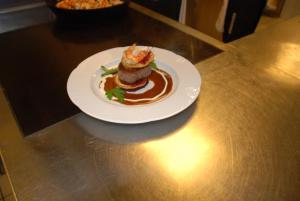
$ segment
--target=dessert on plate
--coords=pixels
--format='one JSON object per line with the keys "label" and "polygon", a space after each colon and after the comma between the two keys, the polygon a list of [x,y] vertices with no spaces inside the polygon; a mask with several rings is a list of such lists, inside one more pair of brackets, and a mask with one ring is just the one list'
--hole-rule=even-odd
{"label": "dessert on plate", "polygon": [[118,86],[122,88],[127,90],[131,90],[143,87],[148,83],[148,77],[151,75],[152,69],[150,65],[154,60],[154,55],[150,49],[150,48],[146,49],[142,49],[138,48],[135,44],[126,49],[123,54],[122,59],[118,67],[118,72],[116,78],[115,76],[115,80]]}
{"label": "dessert on plate", "polygon": [[102,67],[103,72],[101,81],[100,82],[100,90],[105,94],[108,99],[127,105],[137,105],[153,103],[161,99],[171,93],[173,86],[173,82],[171,76],[166,72],[158,68],[156,63],[154,54],[149,47],[139,47],[134,44],[125,49],[118,67]]}

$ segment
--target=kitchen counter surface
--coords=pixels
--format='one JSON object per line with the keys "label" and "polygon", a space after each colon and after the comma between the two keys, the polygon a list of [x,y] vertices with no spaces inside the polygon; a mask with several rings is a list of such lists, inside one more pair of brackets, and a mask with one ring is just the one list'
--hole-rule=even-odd
{"label": "kitchen counter surface", "polygon": [[[1,89],[0,102],[0,146],[6,169],[16,197],[19,201],[81,200],[79,201],[108,200],[116,201],[123,200],[201,200],[246,201],[259,200],[280,201],[300,201],[300,134],[300,37],[300,17],[294,18],[227,45],[222,44],[198,32],[159,15],[153,17],[181,30],[185,31],[225,51],[218,55],[196,64],[202,78],[201,95],[194,104],[182,113],[166,120],[134,126],[119,125],[96,120],[82,113],[77,114],[24,138],[15,119],[9,104]],[[133,5],[134,9],[140,9],[147,14],[152,12]]]}
{"label": "kitchen counter surface", "polygon": [[[134,43],[141,44],[152,47],[159,47],[169,50],[186,58],[194,64],[218,54],[223,51],[207,43],[202,40],[191,36],[177,29],[134,10],[130,8],[122,18],[93,22],[89,24],[67,23],[52,20],[48,23],[2,34],[0,38],[0,46],[3,47],[0,51],[2,58],[2,68],[0,68],[0,77],[3,88],[14,112],[15,116],[24,135],[28,135],[51,125],[69,117],[79,112],[78,108],[71,102],[66,92],[66,87],[68,78],[73,69],[85,59],[99,52],[112,48],[130,45]],[[99,62],[99,66],[107,64]]]}

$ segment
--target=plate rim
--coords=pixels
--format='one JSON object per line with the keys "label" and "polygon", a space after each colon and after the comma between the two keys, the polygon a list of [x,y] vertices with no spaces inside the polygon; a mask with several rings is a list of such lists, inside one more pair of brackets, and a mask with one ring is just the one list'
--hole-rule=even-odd
{"label": "plate rim", "polygon": [[[176,115],[186,109],[196,101],[199,95],[202,81],[201,76],[195,65],[185,58],[171,51],[157,47],[152,47],[152,50],[155,54],[155,56],[160,58],[167,55],[169,57],[177,58],[177,60],[170,62],[175,62],[175,66],[168,63],[165,64],[171,67],[178,77],[177,89],[171,95],[160,101],[150,104],[135,106],[130,106],[118,104],[112,104],[102,100],[94,94],[93,89],[88,89],[94,98],[90,97],[83,97],[88,100],[83,101],[78,99],[76,92],[74,90],[75,85],[80,85],[73,79],[82,79],[75,76],[79,73],[83,73],[80,71],[86,68],[90,68],[83,72],[90,75],[88,78],[83,76],[84,81],[89,87],[91,81],[92,71],[97,72],[95,71],[106,62],[99,62],[98,67],[88,65],[95,59],[103,57],[103,59],[109,61],[109,54],[113,54],[112,57],[118,58],[116,54],[118,53],[122,53],[127,46],[122,47],[116,47],[101,51],[88,57],[78,64],[76,68],[73,69],[68,78],[67,83],[67,93],[72,103],[84,113],[94,118],[108,122],[123,124],[138,124],[162,120]],[[108,107],[108,109],[112,108],[114,114],[110,114],[104,109],[104,113],[100,114],[96,112],[91,112],[92,111],[85,103],[93,103],[97,100],[101,103],[103,107]],[[185,87],[184,80],[179,80],[184,75],[178,75],[178,73],[187,74],[194,77],[194,86],[190,89],[183,89],[179,87]],[[166,112],[158,113],[158,115],[152,115],[157,111],[152,112],[151,109],[158,109],[163,106],[166,107],[168,102],[172,103],[177,102],[176,109],[172,110],[168,109]],[[182,98],[177,95],[185,95],[185,93],[191,93],[191,96],[187,95],[184,104],[180,105],[177,100],[172,100],[175,98]],[[153,113],[148,116],[134,118],[130,117],[136,112],[140,115],[141,110],[142,111]],[[191,72],[183,69],[179,69],[177,65],[179,62],[183,63],[187,69],[191,70]],[[174,95],[177,90],[183,94]],[[101,104],[96,109],[99,113]],[[115,108],[119,111],[119,115],[114,111]],[[165,63],[159,59],[157,60],[160,62]],[[185,81],[190,82],[191,80],[187,79]],[[83,95],[89,92],[85,91]],[[144,45],[139,47],[145,47]],[[158,56],[157,53],[161,53]]]}

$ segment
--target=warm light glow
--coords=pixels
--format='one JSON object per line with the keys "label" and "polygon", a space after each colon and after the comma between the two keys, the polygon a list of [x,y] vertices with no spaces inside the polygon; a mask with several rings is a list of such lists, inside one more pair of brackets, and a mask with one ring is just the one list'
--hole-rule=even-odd
{"label": "warm light glow", "polygon": [[186,132],[182,132],[164,139],[159,140],[146,143],[144,147],[152,153],[150,154],[154,154],[154,158],[157,158],[162,166],[169,172],[171,176],[177,179],[183,179],[184,177],[193,173],[193,170],[199,170],[199,166],[203,165],[205,157],[210,147],[207,141],[203,139],[198,135],[200,133],[195,133],[187,131]]}
{"label": "warm light glow", "polygon": [[272,67],[275,67],[283,71],[288,74],[292,75],[298,78],[300,78],[300,67],[299,69],[300,61],[300,46],[299,44],[291,43],[282,43],[278,49],[277,51],[279,52],[277,56],[276,62],[273,64],[271,69],[267,69],[270,74],[280,76],[279,72],[274,71]]}

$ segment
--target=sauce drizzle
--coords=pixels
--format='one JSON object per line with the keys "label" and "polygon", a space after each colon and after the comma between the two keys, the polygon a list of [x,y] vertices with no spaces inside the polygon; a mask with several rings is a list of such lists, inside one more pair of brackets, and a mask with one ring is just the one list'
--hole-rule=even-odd
{"label": "sauce drizzle", "polygon": [[[162,99],[162,98],[167,96],[168,95],[169,95],[172,90],[173,86],[173,82],[171,76],[166,72],[159,69],[160,70],[152,70],[152,71],[148,79],[148,84],[149,86],[150,82],[153,84],[152,88],[151,88],[140,93],[134,93],[132,92],[137,92],[140,90],[139,89],[135,91],[130,90],[130,91],[125,90],[124,98],[125,98],[123,103],[122,101],[122,104],[129,105],[139,105],[152,103]],[[104,77],[100,84],[100,88],[103,87],[104,89],[104,93],[111,90],[112,89],[118,87],[116,83],[115,82],[115,75],[111,76],[108,76]],[[120,102],[116,99],[111,99],[118,102]]]}

